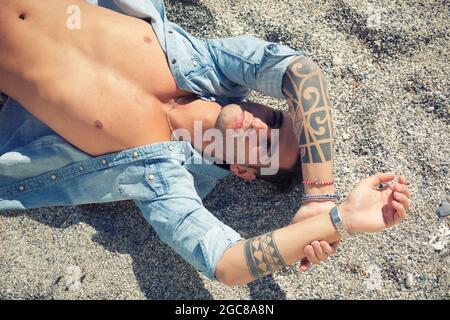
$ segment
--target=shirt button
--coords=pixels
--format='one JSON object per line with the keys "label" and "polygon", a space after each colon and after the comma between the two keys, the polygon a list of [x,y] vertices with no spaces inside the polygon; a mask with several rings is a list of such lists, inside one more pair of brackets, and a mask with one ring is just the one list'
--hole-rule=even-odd
{"label": "shirt button", "polygon": [[56,175],[52,175],[51,178],[52,180],[56,180],[57,179]]}
{"label": "shirt button", "polygon": [[148,178],[149,181],[153,181],[155,178],[155,176],[153,175],[149,175]]}
{"label": "shirt button", "polygon": [[105,164],[103,165],[107,164],[107,160],[105,159],[103,159],[102,162],[102,164]]}
{"label": "shirt button", "polygon": [[176,59],[172,59],[172,64],[176,64],[177,60]]}
{"label": "shirt button", "polygon": [[24,185],[20,185],[19,188],[20,191],[24,191],[25,190],[25,186]]}
{"label": "shirt button", "polygon": [[133,152],[132,157],[134,158],[136,158],[140,155],[136,152]]}
{"label": "shirt button", "polygon": [[173,151],[174,147],[173,146],[169,146],[168,149],[171,151]]}

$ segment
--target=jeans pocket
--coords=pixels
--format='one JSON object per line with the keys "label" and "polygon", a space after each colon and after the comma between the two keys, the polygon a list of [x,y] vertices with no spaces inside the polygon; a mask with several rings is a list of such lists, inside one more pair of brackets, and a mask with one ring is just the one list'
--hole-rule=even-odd
{"label": "jeans pocket", "polygon": [[154,195],[156,197],[158,197],[167,194],[169,190],[168,182],[161,167],[160,161],[150,160],[145,163],[144,176],[145,184]]}

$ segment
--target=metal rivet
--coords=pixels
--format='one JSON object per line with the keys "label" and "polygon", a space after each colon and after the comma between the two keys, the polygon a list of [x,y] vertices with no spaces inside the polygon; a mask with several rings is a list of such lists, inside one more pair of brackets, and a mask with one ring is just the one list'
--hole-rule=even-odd
{"label": "metal rivet", "polygon": [[103,159],[102,162],[102,164],[107,164],[107,160],[105,159]]}
{"label": "metal rivet", "polygon": [[20,185],[19,188],[20,191],[24,191],[25,187],[24,185]]}
{"label": "metal rivet", "polygon": [[151,182],[152,181],[155,179],[155,176],[153,175],[149,175],[148,178]]}
{"label": "metal rivet", "polygon": [[176,59],[172,59],[172,64],[176,64],[177,60]]}
{"label": "metal rivet", "polygon": [[83,168],[85,167],[81,166],[79,167],[80,171],[83,171],[85,169]]}
{"label": "metal rivet", "polygon": [[169,146],[168,149],[171,151],[173,151],[174,147],[173,146]]}
{"label": "metal rivet", "polygon": [[57,179],[56,175],[52,175],[51,178],[52,180],[56,180]]}
{"label": "metal rivet", "polygon": [[136,152],[133,152],[132,157],[134,158],[136,158],[140,155]]}

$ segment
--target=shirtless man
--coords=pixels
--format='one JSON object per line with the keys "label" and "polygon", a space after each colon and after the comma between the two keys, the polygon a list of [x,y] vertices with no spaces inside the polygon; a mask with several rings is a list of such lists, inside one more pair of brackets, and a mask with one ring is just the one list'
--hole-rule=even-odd
{"label": "shirtless man", "polygon": [[[276,271],[305,257],[304,248],[310,245],[312,263],[324,260],[332,250],[328,244],[338,241],[345,232],[374,232],[392,226],[405,217],[409,194],[406,178],[401,176],[397,183],[381,188],[376,187],[394,179],[394,175],[380,173],[361,181],[344,202],[336,206],[332,178],[332,145],[331,120],[324,78],[315,64],[292,49],[252,38],[241,38],[240,44],[232,47],[229,40],[204,41],[195,38],[167,20],[161,1],[111,1],[109,5],[135,17],[120,14],[77,0],[53,0],[37,1],[17,0],[0,2],[0,90],[18,102],[31,114],[68,142],[64,149],[73,146],[85,154],[76,154],[77,160],[29,174],[31,164],[0,167],[0,210],[32,208],[47,205],[64,205],[133,199],[162,239],[205,275],[229,285],[243,284]],[[289,226],[246,240],[215,218],[202,206],[199,188],[184,165],[193,153],[205,151],[205,140],[192,148],[193,141],[171,141],[172,129],[185,129],[194,136],[194,120],[202,120],[203,130],[216,128],[223,132],[227,129],[254,129],[266,133],[269,142],[271,129],[279,129],[280,138],[272,155],[279,158],[278,168],[295,171],[300,153],[302,174],[305,180],[320,180],[322,184],[305,184],[306,201],[327,200],[301,209]],[[288,100],[293,122],[287,114],[242,101],[250,88]],[[262,161],[230,164],[231,171],[245,179],[261,177]],[[23,156],[33,152],[32,146],[10,143],[17,137],[11,132],[0,153]],[[68,14],[80,14],[79,27],[68,24]],[[41,155],[51,151],[40,142]],[[225,159],[227,155],[211,153],[212,157]],[[249,145],[245,144],[244,153],[250,152]],[[173,109],[178,101],[183,107]]]}

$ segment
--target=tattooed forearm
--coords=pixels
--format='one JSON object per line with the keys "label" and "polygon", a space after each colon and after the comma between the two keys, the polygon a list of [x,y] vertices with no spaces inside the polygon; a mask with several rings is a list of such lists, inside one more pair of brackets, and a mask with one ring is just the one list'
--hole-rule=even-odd
{"label": "tattooed forearm", "polygon": [[274,231],[248,240],[244,244],[245,257],[250,274],[256,279],[272,273],[280,269],[286,265],[276,245],[274,238]]}
{"label": "tattooed forearm", "polygon": [[302,161],[304,163],[320,163],[332,160],[332,124],[326,80],[317,65],[307,58],[298,55],[290,64],[283,78],[283,92],[287,99],[290,113],[294,122],[295,129],[299,139]]}

